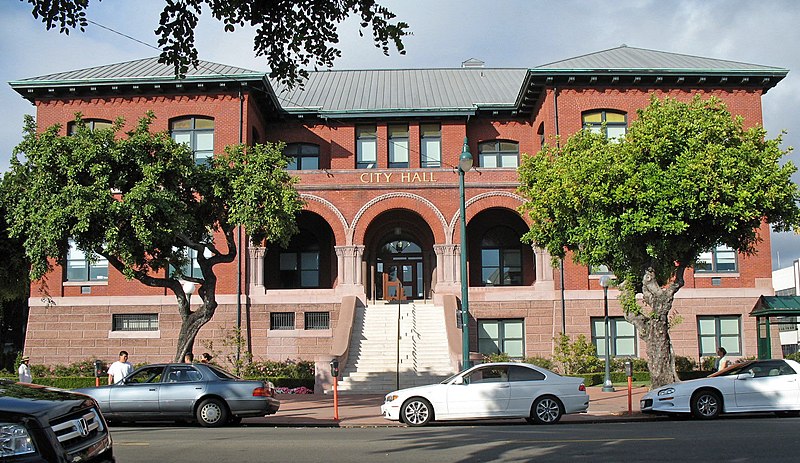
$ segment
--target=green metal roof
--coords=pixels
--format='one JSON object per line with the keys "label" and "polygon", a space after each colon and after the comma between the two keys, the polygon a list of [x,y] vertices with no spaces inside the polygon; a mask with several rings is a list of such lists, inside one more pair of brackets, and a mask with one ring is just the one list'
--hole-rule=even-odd
{"label": "green metal roof", "polygon": [[761,296],[757,302],[754,308],[750,313],[750,316],[800,316],[800,296]]}
{"label": "green metal roof", "polygon": [[574,72],[578,71],[591,72],[672,72],[684,74],[689,73],[770,73],[785,74],[789,71],[782,68],[674,53],[639,48],[622,45],[622,46],[538,66],[530,70],[534,72]]}

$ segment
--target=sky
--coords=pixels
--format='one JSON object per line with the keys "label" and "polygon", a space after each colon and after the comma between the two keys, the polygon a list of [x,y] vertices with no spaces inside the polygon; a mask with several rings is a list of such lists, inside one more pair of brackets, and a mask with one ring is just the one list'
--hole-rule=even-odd
{"label": "sky", "polygon": [[[358,21],[350,19],[339,27],[341,55],[333,69],[430,68],[458,67],[469,58],[481,59],[490,68],[527,68],[623,45],[784,68],[791,72],[763,97],[763,122],[771,139],[786,131],[782,147],[800,146],[800,118],[796,117],[800,101],[800,3],[795,0],[551,0],[378,0],[411,26],[412,36],[405,38],[406,54],[391,53],[387,58],[373,44],[369,29],[360,38]],[[28,2],[5,0],[0,3],[0,108],[4,108],[0,128],[0,173],[7,170],[13,149],[21,140],[24,114],[35,114],[35,108],[9,87],[6,82],[42,75],[157,56],[155,31],[165,0],[92,0],[86,18],[106,28],[90,24],[85,32],[73,31],[67,36],[50,29],[32,16]],[[246,28],[225,34],[222,26],[205,10],[195,34],[200,59],[260,71],[269,71],[265,59],[254,56],[251,30]],[[800,237],[790,233],[772,234],[772,269],[786,267],[800,257]],[[787,157],[800,166],[800,150]],[[793,179],[800,184],[800,172]]]}

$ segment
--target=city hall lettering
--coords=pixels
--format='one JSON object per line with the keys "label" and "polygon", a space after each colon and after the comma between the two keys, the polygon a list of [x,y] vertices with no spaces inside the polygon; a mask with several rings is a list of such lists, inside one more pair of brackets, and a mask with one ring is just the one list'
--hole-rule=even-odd
{"label": "city hall lettering", "polygon": [[403,183],[432,183],[436,182],[434,172],[429,172],[415,173],[409,172],[397,173],[374,172],[370,173],[363,173],[359,176],[362,183],[390,183],[394,182]]}

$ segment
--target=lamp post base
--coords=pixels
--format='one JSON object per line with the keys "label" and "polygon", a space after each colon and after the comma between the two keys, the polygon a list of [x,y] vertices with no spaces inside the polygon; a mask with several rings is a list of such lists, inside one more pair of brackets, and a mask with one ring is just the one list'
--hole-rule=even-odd
{"label": "lamp post base", "polygon": [[603,392],[615,392],[615,390],[609,379],[603,386],[601,390]]}

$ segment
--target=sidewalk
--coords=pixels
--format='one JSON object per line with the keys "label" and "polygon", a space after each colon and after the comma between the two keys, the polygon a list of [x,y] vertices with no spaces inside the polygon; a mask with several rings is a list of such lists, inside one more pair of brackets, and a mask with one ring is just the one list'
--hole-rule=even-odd
{"label": "sidewalk", "polygon": [[[340,394],[338,406],[339,421],[334,420],[333,396],[320,394],[294,395],[280,393],[277,397],[281,402],[280,410],[276,414],[263,418],[244,419],[245,423],[255,423],[286,427],[373,427],[406,426],[400,423],[384,419],[380,414],[380,406],[384,399],[384,395],[366,395]],[[632,388],[631,402],[633,413],[628,415],[628,388],[619,388],[614,392],[602,392],[600,386],[587,388],[590,398],[590,405],[587,413],[566,415],[562,418],[561,423],[580,423],[646,420],[653,419],[651,415],[644,415],[639,412],[639,398],[648,391],[646,387]]]}

